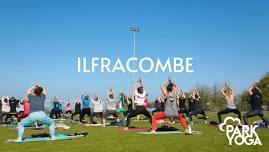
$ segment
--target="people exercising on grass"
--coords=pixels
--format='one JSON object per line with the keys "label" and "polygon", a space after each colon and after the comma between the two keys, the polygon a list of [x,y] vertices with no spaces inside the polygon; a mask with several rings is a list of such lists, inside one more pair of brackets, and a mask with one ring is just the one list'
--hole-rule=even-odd
{"label": "people exercising on grass", "polygon": [[147,109],[146,109],[144,105],[146,97],[146,93],[144,85],[142,83],[141,79],[139,79],[134,86],[133,90],[135,91],[134,94],[135,92],[134,106],[135,107],[133,111],[132,111],[127,115],[126,128],[125,126],[124,130],[128,130],[130,124],[131,118],[133,118],[137,116],[138,115],[142,114],[149,119],[149,122],[152,123],[152,118],[150,114]]}
{"label": "people exercising on grass", "polygon": [[152,117],[152,128],[151,133],[156,133],[157,120],[161,119],[170,118],[177,118],[181,123],[184,128],[186,133],[188,133],[188,128],[184,118],[183,118],[181,114],[178,113],[177,97],[178,93],[178,86],[173,82],[172,81],[170,77],[169,76],[167,84],[161,84],[161,90],[164,97],[164,104],[165,102],[164,112],[160,112],[156,114]]}
{"label": "people exercising on grass", "polygon": [[251,110],[248,112],[243,116],[244,122],[247,126],[248,124],[247,118],[254,117],[254,116],[258,116],[264,121],[265,125],[269,128],[267,119],[264,116],[264,114],[262,108],[262,93],[261,91],[257,86],[255,82],[249,89],[248,91],[250,98],[250,100]]}
{"label": "people exercising on grass", "polygon": [[223,88],[222,86],[221,93],[224,97],[226,101],[226,109],[222,110],[217,113],[218,117],[219,123],[222,123],[221,115],[230,113],[234,113],[237,114],[239,119],[241,120],[241,114],[239,110],[237,108],[234,103],[234,100],[235,96],[233,91],[231,87],[226,83],[225,84]]}
{"label": "people exercising on grass", "polygon": [[53,141],[55,138],[55,124],[53,120],[49,116],[48,117],[44,111],[44,104],[46,97],[46,91],[36,83],[31,87],[29,88],[27,92],[29,101],[30,103],[30,115],[20,121],[18,125],[18,136],[17,141],[22,141],[24,132],[24,127],[27,126],[28,126],[36,122],[44,123],[49,125],[49,129],[51,138]]}

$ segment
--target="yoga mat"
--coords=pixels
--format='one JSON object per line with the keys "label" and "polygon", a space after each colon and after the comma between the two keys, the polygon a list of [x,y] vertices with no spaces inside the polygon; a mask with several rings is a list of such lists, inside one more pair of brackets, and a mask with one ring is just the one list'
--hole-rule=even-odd
{"label": "yoga mat", "polygon": [[[86,124],[85,126],[89,127],[90,126],[103,126],[103,124]],[[112,124],[110,123],[106,123],[106,126]]]}
{"label": "yoga mat", "polygon": [[[163,131],[161,132],[156,132],[155,134],[148,132],[137,132],[140,134],[148,135],[163,134],[185,134],[185,132],[179,131]],[[201,133],[197,131],[192,131],[192,135],[197,135]]]}
{"label": "yoga mat", "polygon": [[151,129],[147,128],[128,128],[128,130],[119,129],[122,131],[149,131]]}
{"label": "yoga mat", "polygon": [[[157,132],[154,134],[183,134],[186,132],[176,131],[168,131],[164,132]],[[149,132],[137,132],[140,134],[150,134],[155,135]]]}
{"label": "yoga mat", "polygon": [[35,142],[46,142],[57,141],[66,140],[70,140],[71,138],[67,136],[59,136],[61,137],[56,137],[56,138],[55,140],[51,140],[50,137],[38,138],[27,138],[21,141],[12,140],[11,138],[11,140],[7,140],[8,143],[20,143]]}
{"label": "yoga mat", "polygon": [[83,135],[72,136],[68,136],[63,134],[56,134],[56,138],[55,140],[51,140],[50,137],[44,137],[36,138],[28,137],[21,141],[17,141],[13,139],[10,139],[5,142],[9,143],[20,143],[35,142],[47,142],[56,141],[69,140],[77,138],[84,137]]}
{"label": "yoga mat", "polygon": [[157,109],[155,108],[147,108],[148,111],[151,112]]}
{"label": "yoga mat", "polygon": [[119,108],[118,110],[117,108],[117,113],[122,113],[126,111],[124,108]]}

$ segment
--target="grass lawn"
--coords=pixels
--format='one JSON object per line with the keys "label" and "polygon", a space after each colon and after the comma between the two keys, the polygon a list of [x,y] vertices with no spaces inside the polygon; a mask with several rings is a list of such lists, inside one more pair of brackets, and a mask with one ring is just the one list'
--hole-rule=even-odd
{"label": "grass lawn", "polygon": [[[221,132],[218,128],[210,128],[206,125],[197,124],[192,127],[193,130],[199,131],[203,134],[197,135],[187,136],[183,134],[157,135],[142,135],[132,131],[125,132],[118,130],[121,128],[109,127],[104,128],[100,127],[86,127],[83,125],[74,125],[67,123],[72,128],[63,132],[68,133],[84,131],[89,132],[89,136],[85,138],[74,139],[72,140],[50,142],[36,143],[5,143],[5,140],[10,139],[15,139],[17,135],[16,130],[11,130],[6,127],[0,127],[0,152],[25,152],[23,151],[32,152],[87,152],[89,151],[94,152],[102,151],[129,152],[152,152],[150,151],[159,152],[165,152],[196,151],[213,151],[237,152],[241,151],[243,152],[252,151],[258,152],[262,151],[264,152],[269,150],[269,129],[261,129],[257,131],[263,146],[245,146],[247,145],[239,146],[235,145],[229,146],[228,141],[226,137],[225,132]],[[132,121],[130,126],[141,127],[150,127],[149,122],[139,121],[140,122]],[[216,113],[209,113],[210,120],[216,120]],[[259,120],[259,117],[255,117],[249,121]],[[31,132],[27,131],[26,136],[37,132]],[[269,119],[269,114],[267,111],[266,115]],[[180,125],[180,130],[184,130],[183,129]]]}

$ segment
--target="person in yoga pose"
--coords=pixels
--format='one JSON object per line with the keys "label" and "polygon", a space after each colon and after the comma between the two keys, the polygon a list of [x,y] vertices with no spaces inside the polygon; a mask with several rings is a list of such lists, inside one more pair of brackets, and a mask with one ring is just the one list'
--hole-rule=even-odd
{"label": "person in yoga pose", "polygon": [[55,114],[55,118],[58,119],[61,117],[60,106],[59,99],[58,101],[57,97],[54,97],[52,101],[51,99],[51,103],[52,109],[50,113],[50,118],[52,118],[53,120]]}
{"label": "person in yoga pose", "polygon": [[72,112],[71,118],[72,122],[76,121],[74,120],[74,116],[82,114],[81,113],[81,104],[79,98],[80,97],[75,97],[74,100],[75,106],[75,110],[73,114]]}
{"label": "person in yoga pose", "polygon": [[245,124],[248,125],[248,123],[247,118],[254,117],[254,116],[258,116],[264,121],[265,125],[269,128],[268,120],[264,117],[264,115],[262,107],[262,93],[261,91],[257,86],[255,82],[249,89],[248,92],[249,92],[250,100],[251,110],[244,115],[243,118]]}
{"label": "person in yoga pose", "polygon": [[100,117],[103,122],[103,103],[100,97],[97,96],[96,93],[94,93],[91,100],[92,102],[93,110],[92,110],[93,112],[90,116],[90,125],[93,125],[93,118],[96,117]]}
{"label": "person in yoga pose", "polygon": [[[16,109],[19,103],[19,100],[17,100],[13,97],[12,96],[9,100],[10,111],[9,112],[6,118],[5,117],[5,121],[6,123],[8,119],[13,117],[14,116],[17,120],[18,118],[18,114],[17,109]],[[12,118],[11,121],[11,123],[13,123],[15,122],[12,122]]]}
{"label": "person in yoga pose", "polygon": [[28,94],[28,99],[30,103],[30,115],[20,121],[18,125],[18,136],[17,141],[22,141],[24,132],[24,127],[32,124],[36,122],[44,123],[49,125],[49,129],[51,138],[53,141],[55,138],[55,122],[49,116],[48,117],[44,111],[44,104],[46,97],[46,91],[36,83],[31,87],[29,88],[27,92]]}
{"label": "person in yoga pose", "polygon": [[162,97],[157,97],[159,98],[155,99],[154,103],[155,107],[155,109],[156,110],[152,111],[152,115],[154,115],[154,113],[159,112],[160,112],[164,111],[163,100],[162,102]]}
{"label": "person in yoga pose", "polygon": [[[1,102],[1,106],[2,104],[1,108],[0,119],[0,123],[2,123],[2,120],[5,115],[5,119],[7,117],[10,111],[9,98],[8,96],[3,96]],[[5,123],[7,124],[6,120]]]}
{"label": "person in yoga pose", "polygon": [[207,117],[205,112],[201,103],[201,98],[197,90],[193,90],[193,92],[190,98],[191,98],[190,101],[192,103],[189,103],[191,106],[189,114],[190,124],[192,125],[193,123],[192,115],[193,117],[193,115],[202,114],[206,125],[207,123]]}
{"label": "person in yoga pose", "polygon": [[181,91],[181,93],[179,93],[177,97],[178,99],[179,110],[178,113],[181,114],[186,114],[187,118],[188,116],[188,112],[186,106],[186,98],[185,93]]}
{"label": "person in yoga pose", "polygon": [[20,103],[22,106],[23,104],[23,113],[20,114],[18,118],[19,123],[22,119],[27,117],[28,115],[29,117],[30,111],[30,104],[28,99],[25,98],[21,100]]}
{"label": "person in yoga pose", "polygon": [[125,113],[124,111],[123,114],[126,120],[127,120],[127,115],[133,111],[134,110],[133,107],[133,102],[131,97],[129,95],[129,97],[122,93],[121,96],[123,107],[125,109]]}
{"label": "person in yoga pose", "polygon": [[234,93],[231,87],[226,83],[225,82],[225,86],[221,88],[221,93],[224,97],[226,101],[226,109],[222,110],[221,111],[217,113],[218,117],[219,123],[222,123],[221,116],[221,115],[231,113],[231,112],[237,114],[239,119],[241,120],[241,114],[239,110],[237,108],[234,103]]}
{"label": "person in yoga pose", "polygon": [[[127,115],[126,128],[125,126],[124,130],[128,130],[130,123],[131,118],[136,117],[138,115],[142,114],[149,119],[149,122],[152,123],[152,118],[150,114],[147,110],[144,105],[144,102],[146,98],[146,92],[143,84],[142,83],[141,79],[139,79],[134,87],[135,93],[135,99],[134,101],[135,107],[136,108]],[[137,86],[140,85],[139,87]]]}
{"label": "person in yoga pose", "polygon": [[105,104],[105,109],[104,107],[105,111],[103,117],[103,127],[105,127],[105,123],[106,125],[105,121],[108,116],[113,115],[116,119],[117,122],[119,122],[119,119],[117,111],[116,112],[117,107],[115,94],[113,90],[111,89],[110,89],[107,94],[107,102]]}
{"label": "person in yoga pose", "polygon": [[69,114],[67,113],[72,114],[72,107],[70,102],[68,102],[67,101],[65,114]]}
{"label": "person in yoga pose", "polygon": [[81,124],[84,119],[84,116],[87,114],[89,118],[91,116],[90,101],[90,97],[86,91],[85,91],[83,95],[81,96],[82,104],[82,110],[80,116],[80,122]]}
{"label": "person in yoga pose", "polygon": [[172,81],[170,77],[169,76],[167,84],[161,84],[161,90],[164,97],[165,98],[164,103],[165,103],[164,112],[160,112],[156,114],[152,117],[152,128],[151,133],[156,133],[157,120],[161,119],[170,118],[177,118],[181,123],[185,130],[185,133],[188,134],[188,128],[184,118],[183,118],[181,114],[178,113],[177,99],[178,91],[178,86],[173,82]]}

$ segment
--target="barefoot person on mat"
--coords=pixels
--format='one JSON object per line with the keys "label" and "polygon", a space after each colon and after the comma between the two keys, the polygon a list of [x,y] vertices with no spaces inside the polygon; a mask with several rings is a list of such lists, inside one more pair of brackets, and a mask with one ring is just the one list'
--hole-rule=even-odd
{"label": "barefoot person on mat", "polygon": [[[134,110],[130,112],[127,116],[126,127],[125,126],[124,130],[128,130],[130,124],[131,118],[133,118],[137,116],[138,115],[142,114],[149,119],[150,123],[152,123],[152,118],[150,114],[146,108],[145,109],[144,102],[146,98],[146,92],[143,84],[142,83],[141,79],[139,79],[134,87],[135,93],[135,98],[134,102],[135,106]],[[137,86],[140,85],[139,87]]]}
{"label": "barefoot person on mat", "polygon": [[55,124],[53,120],[49,116],[48,117],[44,111],[44,104],[46,97],[46,91],[36,83],[36,84],[29,88],[27,92],[28,94],[28,98],[30,105],[30,115],[20,121],[18,125],[18,137],[16,141],[19,142],[23,140],[24,128],[26,126],[28,126],[36,122],[44,123],[49,125],[49,129],[51,138],[53,141],[55,138]]}
{"label": "barefoot person on mat", "polygon": [[245,125],[249,125],[248,124],[247,118],[250,118],[255,116],[259,116],[263,121],[268,128],[269,128],[269,126],[268,122],[264,116],[263,110],[262,107],[262,96],[261,91],[256,85],[256,83],[255,83],[249,88],[248,92],[249,91],[250,100],[251,110],[244,115],[243,117]]}
{"label": "barefoot person on mat", "polygon": [[188,133],[188,128],[186,123],[184,119],[181,114],[178,113],[177,98],[178,91],[177,93],[177,91],[178,89],[176,84],[172,82],[171,78],[169,76],[167,84],[161,84],[161,90],[163,95],[165,99],[165,103],[164,112],[162,112],[155,114],[152,118],[152,128],[151,133],[156,133],[156,130],[157,120],[161,119],[170,118],[177,118],[181,123],[184,128],[186,133]]}
{"label": "barefoot person on mat", "polygon": [[218,117],[219,123],[222,123],[221,116],[221,115],[230,113],[234,113],[237,114],[239,119],[241,120],[241,114],[239,110],[237,108],[234,103],[234,93],[230,86],[225,83],[225,85],[221,90],[221,92],[224,97],[226,101],[226,106],[227,108],[217,113]]}

